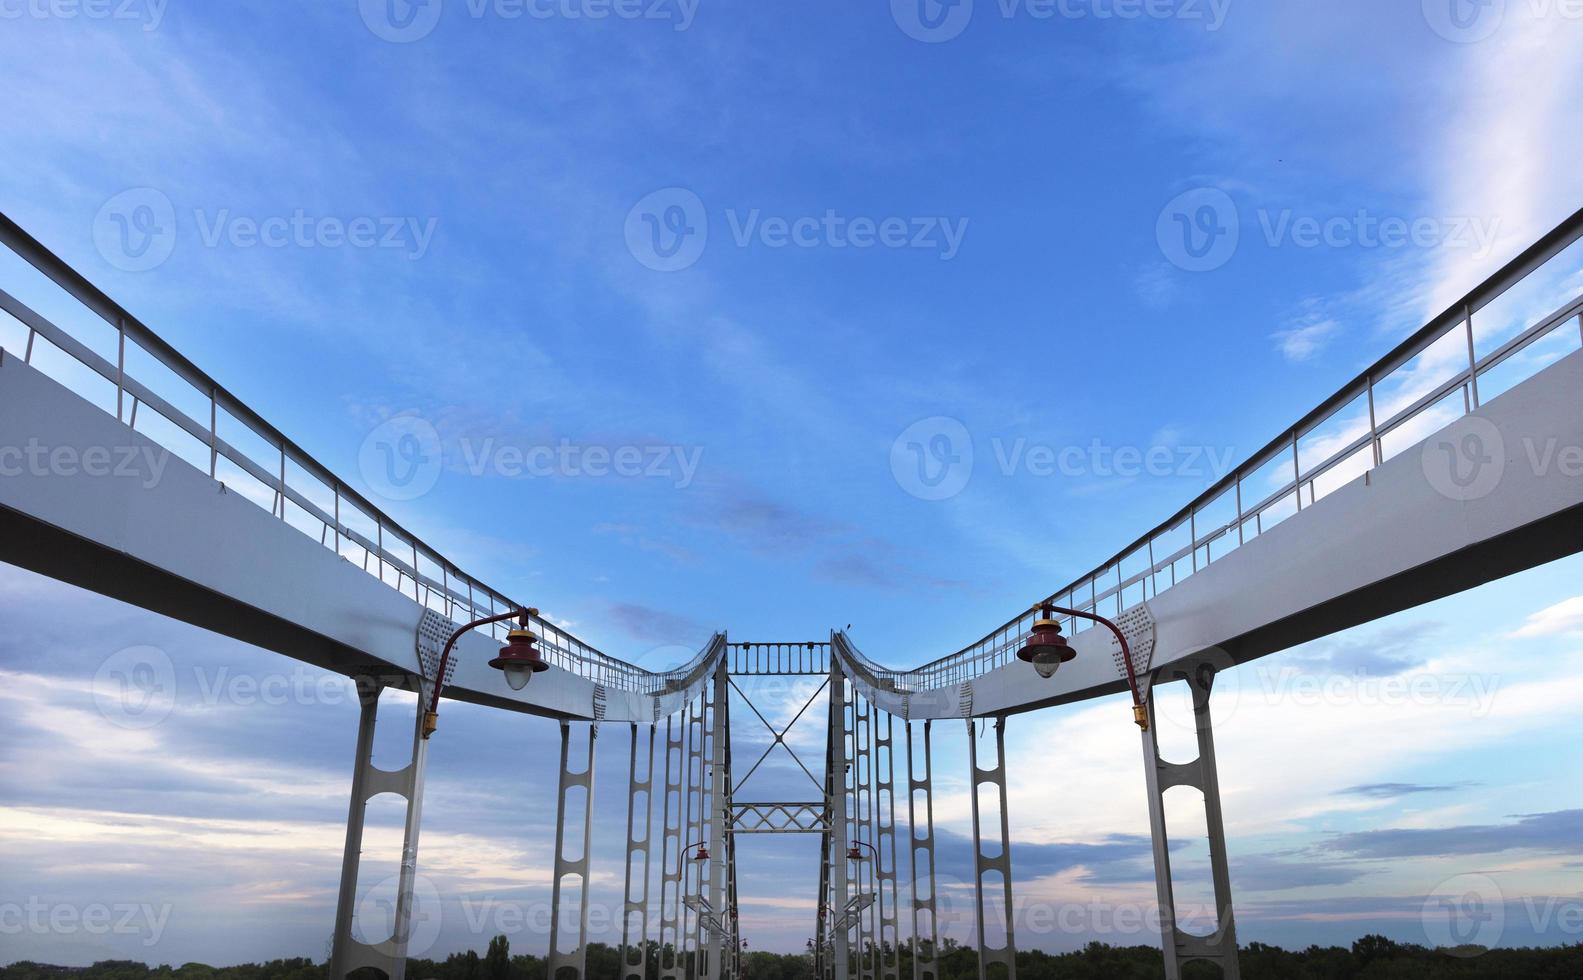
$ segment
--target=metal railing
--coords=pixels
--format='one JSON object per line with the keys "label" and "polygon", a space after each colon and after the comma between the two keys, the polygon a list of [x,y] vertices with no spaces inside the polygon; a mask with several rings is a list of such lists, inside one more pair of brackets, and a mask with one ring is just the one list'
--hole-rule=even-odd
{"label": "metal railing", "polygon": [[[1571,298],[1481,355],[1475,317],[1539,271],[1577,273],[1583,266],[1550,266],[1583,235],[1583,211],[1579,211],[1182,509],[1055,595],[1057,604],[1113,615],[1158,594],[1393,456],[1387,442],[1395,434],[1405,448],[1454,420],[1458,402],[1464,415],[1481,405],[1480,382],[1519,362],[1518,356],[1576,323],[1583,344],[1583,281],[1571,286]],[[113,386],[116,417],[136,430],[140,407],[196,441],[212,478],[223,481],[222,463],[260,487],[272,513],[328,546],[381,580],[456,622],[492,614],[516,604],[459,569],[344,483],[1,213],[0,242],[116,332],[114,362],[1,288],[0,309],[26,329],[23,361],[34,364],[36,342],[42,340]],[[649,693],[672,688],[722,652],[718,637],[686,665],[658,674],[609,656],[540,618],[533,623],[549,662],[607,687]],[[976,677],[1007,663],[1032,625],[1032,610],[1019,614],[981,639],[954,653],[912,670],[893,670],[861,659],[878,679],[904,691],[938,688]],[[127,372],[128,351],[143,351],[198,393],[207,410],[208,423],[195,419]],[[221,421],[235,421],[270,450],[270,459],[258,459],[219,435]],[[292,466],[321,491],[324,506],[289,479]],[[1305,439],[1324,447],[1322,458],[1305,462]],[[1424,380],[1413,376],[1448,364],[1456,369]],[[1337,435],[1323,431],[1350,410]],[[767,644],[732,644],[738,655]],[[1512,385],[1539,371],[1541,365],[1514,379]]]}
{"label": "metal railing", "polygon": [[[1298,518],[1302,510],[1481,405],[1480,380],[1486,381],[1485,401],[1502,382],[1506,390],[1537,373],[1550,362],[1523,364],[1518,357],[1546,340],[1559,340],[1564,353],[1583,347],[1583,248],[1572,248],[1583,236],[1583,214],[1580,210],[1297,422],[1175,514],[1054,595],[1056,604],[1113,617],[1178,583],[1283,520]],[[908,671],[884,668],[851,651],[876,678],[903,691],[935,689],[978,677],[1011,661],[1036,616],[1031,608],[959,651]],[[1543,312],[1533,317],[1522,316],[1512,336],[1504,338],[1500,317],[1485,335],[1475,317],[1503,298],[1518,298],[1523,285],[1570,297],[1563,301],[1529,299]],[[1076,633],[1078,624],[1068,617],[1068,633]],[[1546,275],[1558,280],[1547,287]]]}
{"label": "metal railing", "polygon": [[[180,456],[179,433],[193,438],[199,464],[206,455],[208,475],[219,482],[236,481],[235,489],[308,535],[354,563],[369,574],[455,622],[466,622],[520,605],[466,573],[351,488],[11,220],[0,213],[0,244],[55,284],[84,309],[115,331],[115,360],[94,351],[87,341],[47,318],[6,289],[0,287],[0,309],[27,331],[21,359],[34,366],[44,342],[113,386],[116,418]],[[530,626],[541,639],[540,648],[547,662],[607,687],[653,694],[689,674],[716,649],[713,641],[690,663],[663,673],[653,673],[605,654],[541,617]],[[128,355],[146,354],[195,392],[208,420],[198,419],[163,396],[128,371]],[[221,427],[234,422],[265,447],[269,458],[260,459],[220,435]],[[47,372],[92,402],[90,394],[59,372]],[[504,625],[494,624],[481,631],[500,638]],[[246,479],[254,480],[262,492],[248,493]],[[148,424],[151,412],[166,425]],[[141,409],[146,427],[137,429]]]}
{"label": "metal railing", "polygon": [[830,644],[826,641],[806,641],[802,642],[733,642],[729,645],[728,670],[735,675],[813,675],[828,674],[830,669]]}

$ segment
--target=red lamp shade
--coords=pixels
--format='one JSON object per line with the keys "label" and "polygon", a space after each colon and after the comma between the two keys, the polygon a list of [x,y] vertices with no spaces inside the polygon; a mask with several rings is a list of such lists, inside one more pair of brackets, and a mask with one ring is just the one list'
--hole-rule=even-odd
{"label": "red lamp shade", "polygon": [[522,690],[534,674],[548,669],[548,664],[544,662],[535,646],[537,639],[526,627],[517,627],[509,631],[507,644],[502,648],[498,656],[490,661],[489,665],[504,672],[508,683],[515,690]]}
{"label": "red lamp shade", "polygon": [[1064,636],[1059,622],[1053,618],[1053,613],[1047,607],[1035,622],[1026,642],[1018,653],[1018,658],[1033,665],[1041,677],[1051,678],[1061,665],[1075,658],[1076,654]]}
{"label": "red lamp shade", "polygon": [[853,844],[850,848],[847,856],[849,861],[861,861],[863,858],[862,852],[857,844]]}
{"label": "red lamp shade", "polygon": [[694,856],[694,860],[700,862],[706,861],[710,859],[710,853],[705,845],[700,844],[697,851]]}

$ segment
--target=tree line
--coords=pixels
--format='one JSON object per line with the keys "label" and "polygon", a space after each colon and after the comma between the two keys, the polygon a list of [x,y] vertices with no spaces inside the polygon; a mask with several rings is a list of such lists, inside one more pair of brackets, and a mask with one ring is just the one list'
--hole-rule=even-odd
{"label": "tree line", "polygon": [[[1478,947],[1435,949],[1395,942],[1382,936],[1364,936],[1349,948],[1312,946],[1297,952],[1253,942],[1241,948],[1240,963],[1244,980],[1578,980],[1583,977],[1583,944],[1543,948],[1489,949]],[[0,968],[0,980],[328,980],[328,963],[301,958],[225,967],[193,963],[152,967],[132,961],[104,961],[85,968],[58,967],[24,961]],[[1093,942],[1081,950],[1064,953],[1022,951],[1017,954],[1018,980],[1157,980],[1161,975],[1160,950],[1146,946],[1118,947]],[[443,960],[409,959],[407,973],[410,980],[548,980],[544,957],[511,953],[506,936],[496,936],[484,950],[452,954]],[[785,954],[751,951],[743,957],[744,980],[815,980],[812,954]],[[937,980],[978,980],[976,951],[946,939],[937,954]],[[595,942],[588,947],[586,980],[621,980],[620,950]],[[882,949],[878,955],[896,963],[899,980],[912,979],[912,950],[908,944],[896,950]],[[1187,980],[1206,980],[1220,976],[1217,967],[1197,962],[1183,970]],[[658,949],[652,945],[646,949],[650,978],[657,978]],[[377,974],[361,980],[379,980]]]}

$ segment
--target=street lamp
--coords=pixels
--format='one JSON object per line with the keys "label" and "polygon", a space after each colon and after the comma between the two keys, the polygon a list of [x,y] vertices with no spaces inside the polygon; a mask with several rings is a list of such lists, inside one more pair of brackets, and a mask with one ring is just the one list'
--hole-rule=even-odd
{"label": "street lamp", "polygon": [[860,850],[861,847],[865,847],[874,853],[876,860],[879,856],[879,853],[873,845],[862,841],[853,841],[850,847],[847,855],[847,859],[854,862],[861,861],[866,859]]}
{"label": "street lamp", "polygon": [[[681,852],[685,852],[696,845],[697,849],[696,853],[692,856],[692,860],[700,864],[709,860],[711,856],[704,840],[694,842],[690,842],[681,848]],[[678,877],[681,873],[681,862],[687,858],[679,854]]]}
{"label": "street lamp", "polygon": [[1052,678],[1061,665],[1075,658],[1076,654],[1063,634],[1059,622],[1055,617],[1059,614],[1092,621],[1109,629],[1120,645],[1129,689],[1132,696],[1135,723],[1145,731],[1149,730],[1148,713],[1139,690],[1129,644],[1124,634],[1115,622],[1094,613],[1055,605],[1048,599],[1032,607],[1040,614],[1027,638],[1017,655],[1019,659],[1032,664],[1041,678]]}
{"label": "street lamp", "polygon": [[514,690],[522,690],[536,673],[547,670],[548,666],[534,646],[537,640],[528,627],[531,618],[539,615],[536,608],[519,608],[514,610],[478,619],[461,627],[451,634],[443,648],[436,677],[434,689],[423,721],[422,738],[427,740],[437,728],[437,712],[451,651],[458,640],[469,631],[481,626],[512,619],[517,619],[517,625],[509,631],[507,642],[498,655],[489,662],[490,666],[503,671],[508,685]]}

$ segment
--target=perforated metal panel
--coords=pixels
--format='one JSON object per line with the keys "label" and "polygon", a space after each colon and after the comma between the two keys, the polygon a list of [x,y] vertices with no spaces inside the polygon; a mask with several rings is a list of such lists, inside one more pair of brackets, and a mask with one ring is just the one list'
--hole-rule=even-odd
{"label": "perforated metal panel", "polygon": [[[1139,603],[1121,613],[1115,621],[1127,640],[1132,656],[1134,672],[1139,679],[1147,676],[1152,665],[1156,634],[1155,621],[1147,603]],[[1118,675],[1124,677],[1126,673],[1120,644],[1116,643],[1112,652]]]}
{"label": "perforated metal panel", "polygon": [[[436,675],[444,644],[460,625],[431,609],[424,609],[416,634],[416,648],[421,668],[425,678],[432,682],[436,679]],[[439,678],[442,687],[450,683],[454,675],[457,661],[454,657],[447,664],[445,678]]]}

